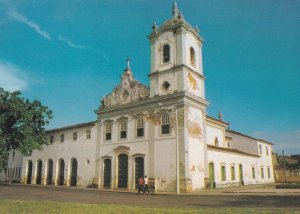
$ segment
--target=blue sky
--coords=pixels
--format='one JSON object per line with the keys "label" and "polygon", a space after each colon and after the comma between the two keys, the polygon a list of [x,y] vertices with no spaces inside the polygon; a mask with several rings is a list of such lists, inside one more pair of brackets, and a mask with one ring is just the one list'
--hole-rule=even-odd
{"label": "blue sky", "polygon": [[[159,25],[171,16],[172,0],[97,0],[75,0],[71,1],[61,0],[26,0],[0,0],[0,86],[8,90],[21,90],[26,98],[40,100],[54,111],[54,118],[48,128],[52,128],[95,120],[96,116],[93,111],[98,108],[101,98],[108,93],[119,83],[121,75],[126,65],[125,58],[131,57],[131,67],[136,79],[149,86],[148,75],[150,68],[150,51],[148,37],[154,20]],[[231,128],[237,131],[270,141],[275,144],[274,151],[280,153],[284,149],[286,154],[300,154],[300,148],[300,71],[300,1],[294,0],[219,0],[178,0],[177,2],[186,20],[199,27],[201,36],[205,39],[203,50],[204,72],[206,78],[206,96],[210,104],[207,113],[215,118],[220,110],[224,114],[224,120],[231,122]]]}

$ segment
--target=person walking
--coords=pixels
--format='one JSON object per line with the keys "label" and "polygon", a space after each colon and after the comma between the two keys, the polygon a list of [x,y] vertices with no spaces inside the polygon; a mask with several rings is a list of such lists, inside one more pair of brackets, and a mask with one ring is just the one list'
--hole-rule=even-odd
{"label": "person walking", "polygon": [[138,182],[138,191],[137,195],[139,195],[141,191],[144,192],[143,188],[144,184],[144,180],[141,175],[140,177],[139,175]]}
{"label": "person walking", "polygon": [[149,196],[149,188],[148,184],[149,180],[145,174],[144,183],[144,190],[143,194],[147,193],[146,192],[146,190]]}

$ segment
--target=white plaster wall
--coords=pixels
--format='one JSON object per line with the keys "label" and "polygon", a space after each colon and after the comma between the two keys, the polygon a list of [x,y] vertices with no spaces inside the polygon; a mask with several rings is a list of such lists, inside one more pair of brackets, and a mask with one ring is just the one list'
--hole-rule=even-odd
{"label": "white plaster wall", "polygon": [[[171,73],[165,74],[160,76],[158,80],[158,87],[159,95],[164,95],[173,93],[177,88],[176,83],[177,85],[177,81],[176,81],[174,73],[173,72]],[[165,81],[169,83],[170,85],[168,89],[166,91],[163,87],[163,84]]]}
{"label": "white plaster wall", "polygon": [[[272,163],[272,145],[270,144],[265,143],[260,141],[258,141],[258,145],[262,145],[262,154],[259,154],[260,157],[259,168],[263,168],[264,170],[264,178],[267,179],[268,179],[268,175],[267,168],[270,168],[270,179],[274,182],[273,164]],[[266,152],[266,146],[268,149],[268,155]],[[261,176],[261,170],[259,170],[260,178]],[[264,179],[261,180],[264,181]]]}
{"label": "white plaster wall", "polygon": [[[200,67],[202,68],[202,55],[201,56],[199,45],[197,40],[193,34],[189,32],[188,31],[185,35],[185,40],[186,38],[185,44],[186,46],[184,52],[185,52],[184,54],[186,65],[190,68],[195,71],[200,72],[201,74],[203,73],[201,68],[201,72],[200,71]],[[192,65],[190,61],[190,47],[194,47],[193,48],[195,52],[195,65]]]}
{"label": "white plaster wall", "polygon": [[[96,138],[97,140],[96,131],[96,126],[90,126],[70,129],[47,134],[48,140],[52,134],[54,137],[54,143],[47,146],[43,146],[42,151],[36,150],[33,152],[32,156],[23,158],[23,169],[22,177],[25,182],[26,174],[27,164],[30,159],[33,163],[33,169],[32,173],[33,177],[36,177],[37,162],[39,159],[42,160],[42,183],[44,183],[46,179],[46,165],[49,159],[52,159],[53,163],[53,182],[57,174],[58,162],[60,158],[64,159],[65,163],[65,180],[67,179],[70,172],[70,162],[72,158],[76,158],[78,164],[77,175],[78,178],[77,183],[78,186],[86,186],[92,183],[92,180],[94,176],[95,164],[95,160]],[[91,128],[91,139],[89,140],[86,139],[86,130]],[[77,132],[77,141],[73,141],[73,132]],[[60,142],[60,135],[63,134],[65,135],[64,142]]]}
{"label": "white plaster wall", "polygon": [[215,143],[215,139],[217,136],[219,144],[220,147],[224,147],[224,130],[218,128],[210,125],[208,124],[207,124],[206,128],[207,144],[209,145],[213,145],[214,147]]}
{"label": "white plaster wall", "polygon": [[[268,178],[266,172],[264,179],[261,178],[260,173],[260,166],[263,161],[258,157],[254,157],[237,154],[224,152],[220,151],[214,151],[208,150],[208,162],[214,163],[214,167],[216,187],[223,187],[235,185],[239,185],[239,165],[242,164],[243,168],[243,177],[245,185],[253,184],[270,183],[274,182],[274,177]],[[226,171],[226,181],[221,181],[221,165],[225,165]],[[231,180],[231,165],[235,165],[235,180]],[[252,166],[256,167],[255,168],[255,179],[252,178]]]}
{"label": "white plaster wall", "polygon": [[[7,177],[8,175],[8,171],[11,175],[11,178],[14,179],[21,180],[22,170],[23,159],[23,155],[17,150],[15,150],[15,154],[13,159],[13,154],[12,149],[9,154],[8,162]],[[18,176],[19,172],[20,169],[20,177]],[[9,177],[5,178],[8,179],[9,179]]]}
{"label": "white plaster wall", "polygon": [[187,72],[186,76],[187,88],[186,90],[191,93],[199,97],[204,97],[203,94],[202,87],[203,89],[202,84],[203,80],[200,80],[200,78],[195,76],[195,75],[190,72]]}
{"label": "white plaster wall", "polygon": [[[173,67],[175,63],[176,50],[175,46],[175,42],[173,32],[168,31],[164,33],[163,33],[159,36],[157,40],[157,44],[155,47],[155,60],[156,64],[155,69],[156,70],[160,71],[169,69]],[[163,55],[162,57],[163,51],[163,45],[165,44],[169,44],[171,48],[171,53],[170,51],[171,56],[170,57],[170,61],[166,63],[163,63]]]}
{"label": "white plaster wall", "polygon": [[12,151],[10,151],[9,155],[8,164],[8,168],[11,168],[13,164],[15,168],[16,167],[21,167],[22,165],[23,159],[23,155],[17,150],[15,150],[14,163],[12,163],[13,159],[12,155]]}
{"label": "white plaster wall", "polygon": [[5,175],[6,177],[5,170],[1,170],[0,173],[0,182],[5,182],[5,177],[6,179]]}
{"label": "white plaster wall", "polygon": [[173,137],[169,138],[166,138],[158,140],[155,140],[155,169],[156,187],[157,191],[176,191],[176,139]]}
{"label": "white plaster wall", "polygon": [[188,116],[188,127],[189,131],[188,144],[188,150],[187,148],[188,154],[186,154],[188,158],[188,165],[189,177],[192,181],[192,190],[195,190],[200,189],[204,187],[204,167],[206,167],[204,164],[204,154],[203,129],[204,131],[202,124],[203,116],[201,110],[195,108],[189,107]]}

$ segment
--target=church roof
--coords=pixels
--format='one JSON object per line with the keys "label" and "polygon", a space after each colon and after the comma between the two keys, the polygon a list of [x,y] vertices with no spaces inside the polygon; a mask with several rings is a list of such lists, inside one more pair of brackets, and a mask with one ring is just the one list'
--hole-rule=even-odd
{"label": "church roof", "polygon": [[63,127],[57,128],[46,130],[46,134],[48,134],[61,131],[67,130],[69,129],[80,128],[90,126],[96,125],[94,124],[98,121],[90,121],[92,122],[88,122],[72,125],[71,125]]}
{"label": "church roof", "polygon": [[179,9],[177,4],[176,1],[175,1],[173,5],[172,14],[172,18],[167,20],[159,27],[155,23],[152,28],[153,28],[153,31],[150,36],[151,37],[155,35],[160,32],[170,29],[172,29],[172,30],[179,27],[184,27],[185,29],[190,31],[194,33],[194,34],[199,40],[203,41],[203,39],[198,35],[199,30],[197,27],[193,27],[190,23],[185,20],[183,15]]}
{"label": "church roof", "polygon": [[132,102],[141,100],[149,97],[150,92],[148,87],[140,83],[139,81],[135,80],[129,65],[128,65],[123,74],[121,78],[121,83],[116,86],[113,91],[104,97],[101,101],[101,105],[99,109],[100,110],[105,108],[110,107],[116,106],[129,103]]}

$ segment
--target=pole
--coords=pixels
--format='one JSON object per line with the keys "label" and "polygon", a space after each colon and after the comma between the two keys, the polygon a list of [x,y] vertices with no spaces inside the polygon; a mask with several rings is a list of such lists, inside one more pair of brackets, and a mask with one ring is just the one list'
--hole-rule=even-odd
{"label": "pole", "polygon": [[176,107],[175,111],[176,115],[176,194],[178,195],[180,194],[180,190],[179,175],[179,153],[178,136],[178,110]]}
{"label": "pole", "polygon": [[287,182],[286,169],[285,161],[284,150],[282,150],[283,161],[284,169],[284,174],[285,184]]}

